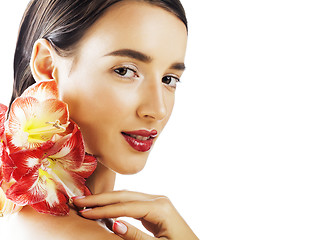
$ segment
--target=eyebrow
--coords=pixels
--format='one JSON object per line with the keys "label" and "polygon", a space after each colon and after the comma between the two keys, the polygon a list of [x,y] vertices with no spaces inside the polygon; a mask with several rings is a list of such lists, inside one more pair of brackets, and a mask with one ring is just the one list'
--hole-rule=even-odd
{"label": "eyebrow", "polygon": [[175,63],[170,66],[170,70],[171,69],[177,70],[184,71],[186,67],[185,68],[185,64],[181,62],[182,63]]}
{"label": "eyebrow", "polygon": [[147,63],[151,62],[153,59],[149,56],[145,54],[135,50],[129,49],[121,49],[109,53],[103,56],[117,56],[133,58],[134,59]]}
{"label": "eyebrow", "polygon": [[[150,63],[153,59],[153,58],[141,52],[135,50],[129,49],[119,49],[121,50],[117,50],[104,55],[105,56],[116,56],[127,57],[135,59],[146,63]],[[183,71],[186,69],[185,64],[182,62],[177,62],[179,63],[174,63],[168,68],[171,69]]]}

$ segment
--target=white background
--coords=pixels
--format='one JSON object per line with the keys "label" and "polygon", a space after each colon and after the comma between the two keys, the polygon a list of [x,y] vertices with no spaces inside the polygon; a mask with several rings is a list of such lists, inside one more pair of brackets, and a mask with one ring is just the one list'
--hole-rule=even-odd
{"label": "white background", "polygon": [[[336,155],[335,151],[336,141],[336,9],[334,1],[314,0],[249,1],[245,0],[226,1],[216,0],[182,0],[189,19],[189,42],[186,60],[187,69],[178,88],[176,106],[171,119],[152,152],[145,170],[135,176],[118,176],[116,188],[167,195],[201,239],[226,239],[230,240],[263,239],[336,239]],[[9,103],[12,80],[12,63],[18,25],[27,1],[16,0],[2,3],[0,19],[1,29],[0,52],[1,68],[0,103]]]}

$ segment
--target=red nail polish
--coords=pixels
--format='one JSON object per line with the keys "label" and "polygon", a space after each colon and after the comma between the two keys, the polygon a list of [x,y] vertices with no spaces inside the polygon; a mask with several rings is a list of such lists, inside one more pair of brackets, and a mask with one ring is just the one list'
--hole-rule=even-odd
{"label": "red nail polish", "polygon": [[85,208],[79,211],[80,213],[84,213],[89,211],[93,209],[91,208]]}
{"label": "red nail polish", "polygon": [[115,221],[113,225],[113,228],[112,228],[115,233],[123,235],[126,234],[127,230],[127,226],[119,221]]}
{"label": "red nail polish", "polygon": [[71,198],[72,200],[76,200],[85,198],[85,196],[76,196]]}

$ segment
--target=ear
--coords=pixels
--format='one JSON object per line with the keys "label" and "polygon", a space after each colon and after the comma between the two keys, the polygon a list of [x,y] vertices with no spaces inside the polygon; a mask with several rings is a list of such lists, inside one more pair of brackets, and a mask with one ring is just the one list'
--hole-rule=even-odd
{"label": "ear", "polygon": [[41,82],[39,81],[53,79],[57,81],[55,74],[56,72],[55,61],[56,53],[54,49],[51,45],[48,40],[44,39],[38,39],[35,43],[33,47],[33,49],[30,61],[30,68],[33,76],[36,82]]}

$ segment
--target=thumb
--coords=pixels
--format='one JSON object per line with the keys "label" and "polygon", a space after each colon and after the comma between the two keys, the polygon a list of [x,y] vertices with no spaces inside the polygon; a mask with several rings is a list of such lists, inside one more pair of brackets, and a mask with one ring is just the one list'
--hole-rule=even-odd
{"label": "thumb", "polygon": [[113,223],[113,229],[114,233],[118,235],[120,237],[126,240],[154,240],[155,238],[150,236],[147,234],[141,231],[132,225],[124,221],[122,221],[118,220]]}

